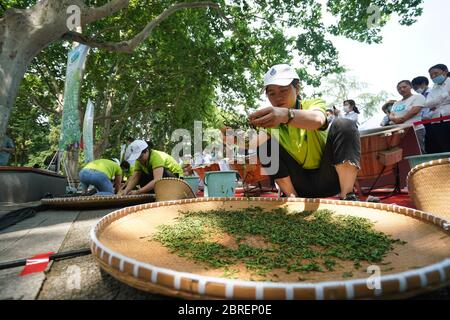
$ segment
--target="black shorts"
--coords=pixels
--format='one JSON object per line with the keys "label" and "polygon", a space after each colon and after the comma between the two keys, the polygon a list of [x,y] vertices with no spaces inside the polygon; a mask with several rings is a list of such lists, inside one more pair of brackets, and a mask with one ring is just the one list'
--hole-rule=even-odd
{"label": "black shorts", "polygon": [[[143,187],[154,179],[153,172],[151,169],[148,174],[142,171],[141,170],[141,174],[138,185],[140,185],[141,189]],[[164,168],[163,174],[163,178],[170,177],[175,178],[179,178],[179,174],[178,173],[174,173],[169,170],[166,168]]]}
{"label": "black shorts", "polygon": [[[350,120],[342,118],[338,118],[333,121],[329,131],[324,151],[319,168],[315,169],[305,169],[279,144],[279,168],[277,173],[271,176],[273,180],[290,176],[294,187],[299,197],[310,198],[336,196],[340,191],[340,182],[334,165],[348,162],[360,168],[360,136],[356,123]],[[271,143],[279,143],[274,139],[269,139],[263,149],[267,151],[270,158]],[[271,167],[271,161],[267,164],[262,164],[263,167]]]}
{"label": "black shorts", "polygon": [[425,131],[426,129],[425,138],[425,149],[426,153],[437,153],[450,152],[450,120],[445,122],[441,122],[428,124],[425,124]]}

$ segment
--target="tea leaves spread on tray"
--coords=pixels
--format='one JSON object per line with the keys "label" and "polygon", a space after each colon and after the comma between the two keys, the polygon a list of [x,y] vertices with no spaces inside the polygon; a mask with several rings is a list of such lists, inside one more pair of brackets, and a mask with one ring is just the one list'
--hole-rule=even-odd
{"label": "tea leaves spread on tray", "polygon": [[[352,262],[355,270],[361,267],[361,261],[371,263],[380,263],[385,255],[392,250],[394,243],[405,244],[401,241],[393,239],[386,235],[373,229],[373,223],[366,218],[335,214],[329,210],[290,212],[283,208],[266,211],[258,207],[237,210],[216,210],[197,212],[184,212],[173,225],[160,225],[153,239],[159,242],[173,253],[204,264],[208,268],[224,268],[224,277],[232,277],[237,271],[234,266],[244,263],[246,268],[252,275],[264,277],[270,272],[280,269],[287,273],[297,272],[302,273],[332,271],[340,267],[339,262],[346,261]],[[344,270],[343,278],[352,277],[352,270]]]}

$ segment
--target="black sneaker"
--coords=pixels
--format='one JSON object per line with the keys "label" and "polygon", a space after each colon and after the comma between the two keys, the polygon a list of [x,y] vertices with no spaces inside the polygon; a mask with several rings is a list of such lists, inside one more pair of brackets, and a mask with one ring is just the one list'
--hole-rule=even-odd
{"label": "black sneaker", "polygon": [[358,197],[354,192],[349,192],[351,193],[347,193],[345,198],[340,200],[351,201],[360,201]]}
{"label": "black sneaker", "polygon": [[81,196],[91,196],[97,193],[97,190],[95,188],[91,188],[93,189],[88,190],[84,193],[81,194]]}
{"label": "black sneaker", "polygon": [[366,202],[380,203],[381,202],[379,197],[376,197],[369,195],[367,199],[366,198]]}

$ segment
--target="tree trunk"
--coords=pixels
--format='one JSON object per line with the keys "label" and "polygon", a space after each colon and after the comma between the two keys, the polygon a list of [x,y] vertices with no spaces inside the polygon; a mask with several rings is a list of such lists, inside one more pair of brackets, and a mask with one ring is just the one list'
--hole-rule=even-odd
{"label": "tree trunk", "polygon": [[0,32],[1,36],[0,41],[0,121],[0,138],[5,134],[11,110],[17,95],[21,81],[33,57],[29,52],[31,48],[24,48],[18,39],[22,39],[26,37],[26,33],[17,32],[12,36],[7,37],[3,36],[6,32],[10,33],[10,30],[5,30],[6,28],[0,25]]}
{"label": "tree trunk", "polygon": [[78,170],[79,168],[78,162],[79,160],[79,149],[72,148],[66,152],[66,174],[69,180],[70,186],[77,187],[79,182]]}
{"label": "tree trunk", "polygon": [[16,55],[13,59],[10,55],[5,52],[1,52],[0,55],[0,65],[5,67],[0,70],[0,138],[5,135],[10,114],[19,89],[20,83],[26,71],[29,61],[21,63],[14,63],[14,60],[19,61],[24,61],[29,60],[25,57]]}
{"label": "tree trunk", "polygon": [[[0,20],[0,137],[5,134],[10,114],[22,80],[33,58],[39,54],[47,46],[61,38],[64,33],[67,32],[66,19],[67,16],[66,11],[68,1],[48,1],[43,0],[28,9],[8,9]],[[75,0],[71,1],[83,4],[79,0]]]}
{"label": "tree trunk", "polygon": [[103,129],[102,138],[97,146],[97,147],[95,151],[95,157],[97,158],[102,155],[109,146],[110,144],[111,122],[112,113],[113,109],[115,92],[113,90],[108,93],[108,95],[104,117],[105,115],[105,117],[103,125]]}
{"label": "tree trunk", "polygon": [[57,41],[64,39],[76,40],[92,47],[106,48],[112,51],[131,52],[143,41],[147,38],[153,29],[169,16],[179,10],[187,8],[204,8],[209,7],[219,9],[219,4],[210,2],[203,2],[181,3],[173,5],[167,9],[152,21],[138,34],[133,39],[115,44],[107,43],[100,44],[86,40],[84,36],[70,31],[67,23],[71,15],[66,12],[71,5],[77,5],[81,12],[81,27],[109,16],[129,6],[129,0],[111,0],[99,7],[88,7],[83,0],[41,0],[27,9],[8,9],[0,20],[0,137],[4,136],[14,102],[21,82],[25,73],[33,58],[49,45]]}

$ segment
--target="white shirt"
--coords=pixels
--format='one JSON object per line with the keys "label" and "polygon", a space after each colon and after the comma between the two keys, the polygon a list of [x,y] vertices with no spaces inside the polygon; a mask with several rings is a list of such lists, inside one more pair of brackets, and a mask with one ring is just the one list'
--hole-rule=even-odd
{"label": "white shirt", "polygon": [[[433,118],[433,111],[429,110],[431,109],[427,107],[422,107],[422,109],[420,113],[421,115],[422,120],[430,119]],[[427,97],[431,91],[431,88],[427,88],[427,90],[423,93],[422,94],[426,99]]]}
{"label": "white shirt", "polygon": [[353,121],[356,122],[357,125],[359,125],[358,118],[358,114],[352,110],[353,111],[347,112],[349,113],[344,113],[342,117]]}
{"label": "white shirt", "polygon": [[436,108],[433,113],[433,118],[450,115],[450,97],[449,93],[450,89],[450,77],[447,78],[442,85],[435,84],[428,95],[426,99],[425,107],[432,108]]}
{"label": "white shirt", "polygon": [[[402,117],[406,115],[413,107],[423,107],[425,103],[425,96],[417,94],[414,94],[405,100],[401,100],[394,103],[392,107],[391,112],[397,117]],[[421,120],[420,110],[416,115],[409,119],[404,122],[406,124],[411,124],[418,121],[422,121]],[[415,128],[418,129],[423,128],[423,124]]]}

